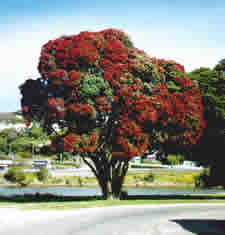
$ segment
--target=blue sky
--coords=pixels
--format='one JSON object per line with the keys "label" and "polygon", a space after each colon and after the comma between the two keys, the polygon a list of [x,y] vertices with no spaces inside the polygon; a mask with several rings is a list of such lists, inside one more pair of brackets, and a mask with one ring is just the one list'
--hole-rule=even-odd
{"label": "blue sky", "polygon": [[37,67],[41,46],[49,40],[64,35],[76,34],[85,30],[96,31],[108,28],[117,28],[122,30],[130,36],[136,47],[145,51],[151,56],[155,57],[175,60],[184,65],[187,71],[190,71],[201,66],[212,68],[219,60],[225,57],[225,33],[224,29],[225,15],[225,0],[191,0],[187,1],[177,0],[162,0],[157,1],[145,0],[136,1],[131,0],[95,1],[66,0],[62,1],[56,0],[6,0],[1,2],[0,13],[0,77],[1,81],[0,104],[0,112],[17,111],[20,107],[20,97],[18,86],[28,78],[32,77],[35,78],[39,76]]}

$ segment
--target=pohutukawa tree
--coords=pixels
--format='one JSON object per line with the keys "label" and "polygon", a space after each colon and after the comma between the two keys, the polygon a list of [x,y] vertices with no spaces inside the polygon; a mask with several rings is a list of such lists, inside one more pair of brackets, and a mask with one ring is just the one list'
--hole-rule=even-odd
{"label": "pohutukawa tree", "polygon": [[[52,142],[52,148],[57,152],[70,152],[81,155],[84,161],[91,169],[97,178],[103,194],[105,198],[120,196],[123,181],[128,169],[129,160],[135,156],[143,156],[147,149],[168,146],[176,148],[187,148],[195,143],[201,135],[204,124],[202,117],[202,105],[198,85],[184,75],[184,68],[179,63],[149,57],[145,52],[135,48],[126,34],[118,30],[108,29],[98,32],[82,32],[78,35],[64,36],[46,43],[42,48],[38,67],[41,77],[35,80],[29,79],[20,87],[23,96],[21,102],[24,116],[28,123],[33,120],[38,120],[48,134],[57,133],[57,137]],[[60,131],[55,130],[57,125]]]}

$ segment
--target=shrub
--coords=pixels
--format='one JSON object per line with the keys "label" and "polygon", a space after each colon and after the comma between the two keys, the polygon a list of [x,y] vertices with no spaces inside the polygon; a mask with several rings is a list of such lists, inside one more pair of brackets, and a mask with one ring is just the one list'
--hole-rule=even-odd
{"label": "shrub", "polygon": [[184,159],[184,157],[183,156],[169,155],[168,158],[168,165],[178,165],[183,163]]}
{"label": "shrub", "polygon": [[55,177],[51,178],[51,183],[54,184],[60,184],[64,182],[64,179],[59,177]]}
{"label": "shrub", "polygon": [[28,174],[25,173],[23,168],[21,167],[13,167],[8,170],[8,171],[4,176],[5,179],[10,182],[18,184],[22,186],[26,186],[32,182],[32,177],[29,177]]}
{"label": "shrub", "polygon": [[24,158],[28,158],[28,159],[33,157],[32,153],[28,152],[24,152],[21,156]]}
{"label": "shrub", "polygon": [[0,156],[0,160],[10,160],[12,159],[8,156],[4,154],[1,154]]}
{"label": "shrub", "polygon": [[161,162],[157,160],[151,161],[153,160],[143,159],[142,158],[141,163],[146,164],[152,164],[150,165],[155,164],[161,164]]}
{"label": "shrub", "polygon": [[73,183],[72,179],[66,178],[65,183],[67,185],[72,185]]}
{"label": "shrub", "polygon": [[134,174],[133,179],[135,183],[136,187],[138,187],[143,178],[140,176],[135,175]]}
{"label": "shrub", "polygon": [[76,168],[80,168],[81,167],[79,163],[73,163],[72,166]]}
{"label": "shrub", "polygon": [[37,173],[37,177],[39,181],[44,182],[46,182],[47,181],[49,176],[49,172],[47,168],[41,168]]}
{"label": "shrub", "polygon": [[183,182],[187,184],[193,184],[194,182],[194,177],[191,173],[190,175],[188,174],[186,175],[184,175],[183,178]]}
{"label": "shrub", "polygon": [[204,169],[199,175],[194,176],[195,186],[198,187],[209,187],[210,185],[210,169],[206,168],[208,169]]}
{"label": "shrub", "polygon": [[144,176],[144,181],[150,182],[154,182],[155,178],[155,176],[151,171],[148,175]]}
{"label": "shrub", "polygon": [[83,178],[84,177],[78,177],[77,182],[78,180],[78,184],[80,185],[81,188],[83,186],[85,182]]}

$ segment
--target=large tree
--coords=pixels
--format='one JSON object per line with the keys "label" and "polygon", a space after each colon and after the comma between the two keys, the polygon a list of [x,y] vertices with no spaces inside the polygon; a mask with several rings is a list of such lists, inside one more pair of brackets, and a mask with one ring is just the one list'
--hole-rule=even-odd
{"label": "large tree", "polygon": [[130,159],[135,156],[142,156],[148,148],[168,148],[172,146],[178,150],[188,148],[195,143],[201,135],[204,124],[202,117],[202,106],[198,86],[185,76],[183,66],[175,62],[150,57],[144,52],[134,47],[127,35],[119,30],[108,29],[100,32],[82,32],[78,35],[64,36],[46,43],[42,48],[38,68],[42,78],[36,80],[28,79],[20,88],[23,96],[21,102],[24,116],[28,123],[32,120],[38,120],[48,133],[57,133],[57,137],[52,142],[52,147],[58,152],[69,152],[78,153],[90,167],[96,176],[105,198],[112,196],[119,197]]}
{"label": "large tree", "polygon": [[201,93],[202,101],[204,108],[204,118],[206,122],[206,127],[203,132],[202,136],[191,152],[192,154],[192,158],[198,160],[203,164],[211,168],[211,185],[225,185],[224,175],[225,151],[225,87],[225,77],[224,73],[225,69],[225,60],[221,60],[215,67],[214,69],[206,68],[200,68],[195,70],[187,75],[199,83]]}

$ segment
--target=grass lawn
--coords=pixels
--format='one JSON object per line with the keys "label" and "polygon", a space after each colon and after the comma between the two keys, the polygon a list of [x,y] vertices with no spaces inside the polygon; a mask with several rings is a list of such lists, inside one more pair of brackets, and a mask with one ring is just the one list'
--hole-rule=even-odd
{"label": "grass lawn", "polygon": [[[184,172],[172,172],[171,170],[165,171],[154,171],[153,169],[148,171],[143,172],[129,173],[128,173],[125,179],[124,185],[125,184],[137,184],[142,183],[147,184],[149,183],[158,185],[163,184],[187,185],[188,186],[194,185],[196,176],[199,175],[199,172],[190,171]],[[152,177],[148,177],[149,175],[153,175]]]}
{"label": "grass lawn", "polygon": [[[129,186],[141,186],[141,185],[145,186],[149,185],[154,186],[166,185],[171,186],[169,185],[180,186],[188,186],[186,187],[194,186],[195,178],[200,172],[191,171],[179,172],[172,172],[172,170],[163,171],[159,171],[152,169],[148,171],[136,172],[137,173],[128,172],[125,178],[124,185]],[[39,185],[48,187],[52,185],[56,185],[75,186],[98,186],[97,179],[94,177],[89,177],[67,176],[59,176],[55,177],[49,177],[44,183],[39,181]],[[26,173],[32,178],[31,182],[37,186],[38,180],[34,173]],[[3,178],[3,173],[0,176],[0,184],[7,184]]]}
{"label": "grass lawn", "polygon": [[103,200],[83,201],[61,202],[25,202],[21,203],[9,202],[0,202],[0,208],[14,208],[30,210],[36,209],[41,210],[67,210],[85,208],[107,207],[112,206],[117,206],[138,205],[154,205],[171,204],[192,203],[225,203],[225,199],[207,199],[203,200],[197,199],[184,199],[180,200],[176,199],[175,200],[169,199],[164,199],[160,200],[106,200],[108,201]]}

